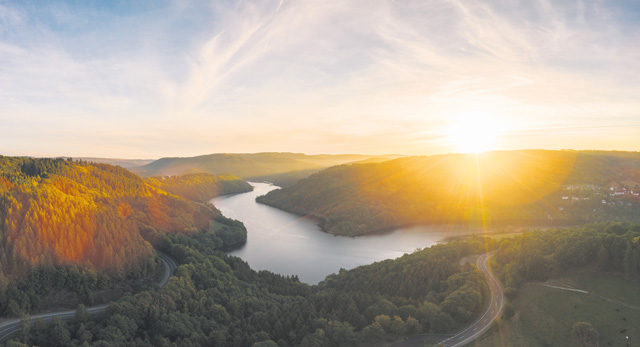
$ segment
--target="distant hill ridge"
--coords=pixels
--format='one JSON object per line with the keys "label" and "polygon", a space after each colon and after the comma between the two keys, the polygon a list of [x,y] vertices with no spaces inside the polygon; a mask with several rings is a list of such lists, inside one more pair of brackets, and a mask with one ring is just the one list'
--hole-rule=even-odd
{"label": "distant hill ridge", "polygon": [[401,225],[437,222],[470,222],[479,224],[500,220],[640,220],[639,199],[632,195],[611,199],[609,190],[612,186],[640,190],[640,152],[521,150],[517,151],[499,151],[480,154],[452,154],[401,158],[377,163],[366,163],[336,166],[316,173],[290,187],[273,191],[257,200],[293,213],[321,217],[321,228],[330,233],[344,235],[359,235],[373,230],[389,228]]}
{"label": "distant hill ridge", "polygon": [[73,160],[80,160],[93,163],[101,163],[120,166],[124,168],[128,168],[140,166],[145,165],[154,161],[153,159],[131,159],[109,158],[87,157],[74,157]]}
{"label": "distant hill ridge", "polygon": [[222,153],[180,158],[181,157],[162,158],[145,165],[131,168],[132,171],[144,177],[174,175],[181,175],[193,173],[232,174],[247,180],[268,180],[277,184],[290,185],[300,179],[320,170],[331,166],[369,159],[374,157],[380,160],[397,158],[401,155],[367,155],[351,154],[329,155],[308,155],[300,153],[274,152],[265,152],[263,153]]}

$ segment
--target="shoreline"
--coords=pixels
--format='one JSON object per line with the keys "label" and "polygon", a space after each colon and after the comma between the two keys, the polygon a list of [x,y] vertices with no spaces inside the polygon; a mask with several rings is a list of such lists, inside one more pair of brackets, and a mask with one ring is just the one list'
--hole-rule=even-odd
{"label": "shoreline", "polygon": [[[576,220],[499,220],[489,222],[486,226],[478,225],[478,223],[461,221],[446,221],[442,220],[432,221],[402,223],[370,230],[360,234],[352,235],[333,234],[327,231],[324,227],[324,223],[326,216],[316,213],[300,213],[281,208],[267,202],[259,201],[258,198],[265,195],[256,197],[257,203],[272,207],[280,210],[300,216],[302,218],[310,219],[317,222],[316,224],[322,232],[335,236],[357,238],[355,237],[382,235],[389,234],[395,232],[396,230],[430,226],[437,227],[450,227],[458,229],[460,227],[468,229],[477,229],[477,232],[470,231],[466,234],[473,234],[482,232],[482,229],[491,230],[495,230],[499,228],[514,228],[510,232],[528,229],[541,229],[566,228],[579,227],[594,221]],[[501,233],[503,231],[490,231],[491,234]]]}

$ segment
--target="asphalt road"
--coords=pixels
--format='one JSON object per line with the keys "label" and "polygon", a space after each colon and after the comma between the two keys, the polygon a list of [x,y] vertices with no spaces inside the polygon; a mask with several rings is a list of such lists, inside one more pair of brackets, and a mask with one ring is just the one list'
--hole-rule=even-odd
{"label": "asphalt road", "polygon": [[[76,310],[69,310],[65,311],[60,311],[30,316],[30,324],[33,324],[36,319],[42,319],[46,323],[52,321],[54,317],[59,317],[63,320],[67,320],[72,319],[75,315]],[[0,324],[0,342],[22,329],[22,323],[20,319],[11,319]],[[165,286],[173,273],[177,266],[176,262],[166,255],[160,252],[157,252],[165,268],[165,272],[159,284],[160,287]],[[90,315],[93,315],[105,312],[108,306],[108,304],[103,305],[88,307],[87,310]]]}
{"label": "asphalt road", "polygon": [[165,269],[165,273],[162,279],[159,283],[159,287],[164,287],[173,273],[177,266],[176,262],[171,258],[165,254],[158,251],[157,253],[163,262]]}
{"label": "asphalt road", "polygon": [[477,260],[476,264],[479,269],[485,273],[490,290],[490,302],[487,309],[483,315],[471,325],[441,343],[442,347],[458,347],[463,346],[473,341],[483,335],[491,326],[494,320],[500,316],[503,307],[504,301],[503,289],[500,283],[495,277],[489,268],[488,261],[492,253],[482,254]]}
{"label": "asphalt road", "polygon": [[[476,262],[477,268],[484,272],[488,284],[490,289],[490,302],[486,310],[481,317],[472,324],[454,335],[443,340],[436,346],[451,347],[459,347],[470,343],[480,337],[488,330],[495,319],[499,317],[504,303],[503,289],[500,284],[491,271],[488,265],[488,261],[492,254],[492,252],[479,256]],[[426,341],[438,340],[441,335],[431,334],[422,334],[394,344],[391,346],[398,347],[423,347]]]}

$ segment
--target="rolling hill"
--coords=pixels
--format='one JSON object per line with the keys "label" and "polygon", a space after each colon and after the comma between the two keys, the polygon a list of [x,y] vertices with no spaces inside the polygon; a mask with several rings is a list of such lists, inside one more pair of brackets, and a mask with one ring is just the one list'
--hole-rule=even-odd
{"label": "rolling hill", "polygon": [[[210,175],[189,176],[176,180],[160,181],[153,179],[144,179],[118,166],[60,159],[42,159],[0,156],[0,286],[25,276],[33,267],[50,266],[75,266],[111,273],[135,272],[149,260],[152,251],[151,246],[143,237],[158,233],[174,232],[178,233],[191,232],[209,228],[210,221],[221,214],[212,206],[189,200],[202,200],[202,192],[214,196],[221,192],[227,193],[245,191],[252,189],[247,183],[234,176],[214,177]],[[198,190],[201,195],[193,195],[194,188]]]}
{"label": "rolling hill", "polygon": [[107,164],[116,166],[120,166],[124,168],[128,168],[142,166],[150,163],[155,160],[149,159],[131,159],[109,158],[85,157],[72,158],[75,160],[86,161],[86,162]]}
{"label": "rolling hill", "polygon": [[[290,187],[273,191],[257,200],[290,212],[320,217],[322,229],[332,234],[357,235],[376,230],[411,224],[439,222],[468,222],[481,224],[494,221],[545,220],[612,220],[639,219],[638,196],[631,193],[640,191],[640,152],[569,151],[523,150],[494,152],[479,154],[454,154],[403,158],[377,163],[368,163],[337,166],[318,172]],[[621,196],[611,197],[612,189],[626,189]]]}
{"label": "rolling hill", "polygon": [[132,171],[144,177],[156,176],[181,175],[192,173],[227,174],[232,174],[247,180],[267,180],[279,185],[287,186],[324,168],[336,165],[368,159],[374,157],[391,159],[399,157],[399,155],[376,156],[347,154],[343,155],[308,155],[297,153],[271,153],[233,154],[221,153],[193,157],[179,158],[163,158],[142,166],[131,168]]}

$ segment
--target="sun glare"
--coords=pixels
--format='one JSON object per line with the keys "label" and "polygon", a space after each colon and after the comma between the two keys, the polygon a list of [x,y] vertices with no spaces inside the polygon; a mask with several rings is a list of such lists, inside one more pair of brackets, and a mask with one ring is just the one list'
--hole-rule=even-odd
{"label": "sun glare", "polygon": [[461,115],[454,120],[451,125],[449,131],[449,141],[452,147],[454,147],[456,152],[467,153],[479,153],[496,149],[496,147],[500,133],[500,126],[494,117],[482,112],[470,112]]}

